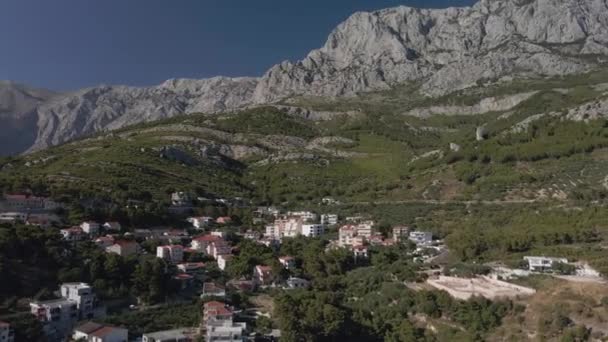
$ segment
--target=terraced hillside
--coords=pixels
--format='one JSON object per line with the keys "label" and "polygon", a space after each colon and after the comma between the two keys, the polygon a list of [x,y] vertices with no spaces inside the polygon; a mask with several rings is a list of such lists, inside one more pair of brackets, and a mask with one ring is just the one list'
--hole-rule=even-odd
{"label": "terraced hillside", "polygon": [[253,108],[240,112],[222,115],[192,114],[100,134],[29,155],[2,160],[1,180],[7,189],[48,179],[58,193],[76,189],[93,192],[116,199],[154,198],[164,200],[168,191],[189,190],[212,196],[238,196],[269,203],[318,201],[321,197],[330,195],[344,202],[437,201],[501,201],[506,202],[588,200],[602,200],[607,192],[608,138],[608,70],[598,70],[588,74],[568,77],[503,81],[433,99],[420,96],[414,84],[387,92],[363,94],[357,97],[334,99],[294,98],[278,106]]}

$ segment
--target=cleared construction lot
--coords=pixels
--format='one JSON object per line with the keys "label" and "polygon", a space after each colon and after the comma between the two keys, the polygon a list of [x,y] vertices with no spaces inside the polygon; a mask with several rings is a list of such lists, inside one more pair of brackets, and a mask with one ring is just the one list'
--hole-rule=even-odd
{"label": "cleared construction lot", "polygon": [[466,300],[474,296],[481,296],[488,299],[503,298],[512,298],[520,296],[528,296],[537,293],[534,289],[505,282],[485,276],[481,276],[474,278],[461,278],[442,276],[432,278],[427,279],[428,284],[437,289],[446,291],[455,298]]}

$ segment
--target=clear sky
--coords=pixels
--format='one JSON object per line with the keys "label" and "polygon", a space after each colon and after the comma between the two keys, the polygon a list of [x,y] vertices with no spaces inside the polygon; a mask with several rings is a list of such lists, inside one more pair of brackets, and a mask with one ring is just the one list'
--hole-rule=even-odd
{"label": "clear sky", "polygon": [[310,50],[321,46],[333,28],[355,11],[371,10],[400,5],[423,7],[442,7],[470,5],[474,0],[232,0],[0,0],[0,78],[57,90],[66,90],[101,84],[154,85],[166,79],[179,77],[202,78],[219,75],[234,76],[260,76],[271,66],[286,59],[293,60],[301,59]]}

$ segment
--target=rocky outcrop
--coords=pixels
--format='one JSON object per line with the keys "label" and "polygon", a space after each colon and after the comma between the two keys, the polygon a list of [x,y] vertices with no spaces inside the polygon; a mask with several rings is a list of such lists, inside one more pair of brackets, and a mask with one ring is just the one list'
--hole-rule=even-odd
{"label": "rocky outcrop", "polygon": [[501,97],[491,97],[483,99],[478,103],[472,106],[434,106],[422,108],[415,108],[405,113],[405,115],[420,117],[425,118],[435,115],[476,115],[491,112],[496,112],[510,110],[537,93],[538,92],[529,92],[525,93]]}
{"label": "rocky outcrop", "polygon": [[510,73],[545,75],[558,75],[580,72],[587,69],[592,63],[572,57],[584,54],[605,54],[608,46],[608,4],[603,0],[482,0],[471,8],[423,9],[400,7],[368,13],[356,13],[335,30],[322,48],[313,51],[303,60],[295,63],[285,62],[270,69],[258,84],[255,93],[255,102],[260,103],[271,102],[286,96],[305,94],[323,96],[353,95],[357,92],[390,88],[396,84],[414,80],[424,80],[422,90],[429,95],[441,95]]}
{"label": "rocky outcrop", "polygon": [[56,94],[50,91],[42,89],[36,89],[12,82],[6,81],[0,81],[0,155],[19,153],[28,148],[33,144],[36,138],[37,124],[38,117],[35,110],[37,106],[55,96]]}

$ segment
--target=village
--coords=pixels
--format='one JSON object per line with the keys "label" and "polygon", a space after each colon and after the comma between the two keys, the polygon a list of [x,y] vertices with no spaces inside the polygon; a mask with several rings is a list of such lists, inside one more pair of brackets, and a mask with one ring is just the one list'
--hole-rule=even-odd
{"label": "village", "polygon": [[[294,256],[280,253],[282,243],[295,238],[326,239],[326,252],[334,250],[348,251],[356,264],[368,266],[371,253],[399,245],[407,246],[410,261],[419,265],[423,281],[405,284],[412,289],[434,289],[444,291],[456,299],[465,300],[477,296],[491,299],[533,296],[535,289],[509,282],[513,278],[527,277],[534,274],[547,274],[570,281],[604,282],[599,273],[582,262],[573,263],[559,256],[524,256],[521,268],[509,268],[499,263],[487,264],[488,272],[467,277],[452,275],[441,264],[441,258],[449,253],[448,247],[430,231],[420,230],[404,225],[391,226],[388,234],[379,232],[373,218],[363,214],[345,217],[330,213],[319,213],[308,210],[292,211],[276,207],[251,207],[252,226],[234,223],[238,216],[189,216],[193,208],[191,196],[184,192],[172,193],[170,211],[184,222],[180,227],[146,227],[127,229],[119,222],[82,221],[79,225],[65,227],[56,211],[63,205],[49,199],[25,194],[5,194],[0,204],[0,223],[25,225],[56,231],[64,242],[74,245],[90,242],[103,252],[125,258],[138,258],[144,255],[152,255],[161,260],[176,287],[176,297],[183,301],[194,298],[201,301],[201,322],[195,326],[176,327],[169,330],[143,332],[142,336],[135,336],[123,327],[102,323],[110,310],[97,295],[94,285],[83,282],[61,283],[54,299],[29,301],[30,314],[42,324],[45,335],[51,341],[79,340],[101,342],[138,341],[148,342],[195,341],[202,336],[207,341],[275,340],[281,337],[281,330],[269,329],[263,334],[250,328],[253,320],[272,318],[272,304],[251,308],[240,307],[231,300],[230,293],[246,293],[250,296],[266,296],[271,291],[295,291],[309,289],[312,281],[296,271],[301,261]],[[274,261],[251,265],[241,277],[231,278],[227,272],[241,253],[238,243],[246,240],[271,251]],[[120,311],[144,312],[153,306],[141,301],[117,309]],[[13,342],[13,335],[9,323],[0,322],[0,341]],[[325,198],[320,202],[327,208],[335,208],[336,200]],[[229,201],[244,207],[241,198]],[[219,200],[220,204],[225,205],[228,200]]]}

